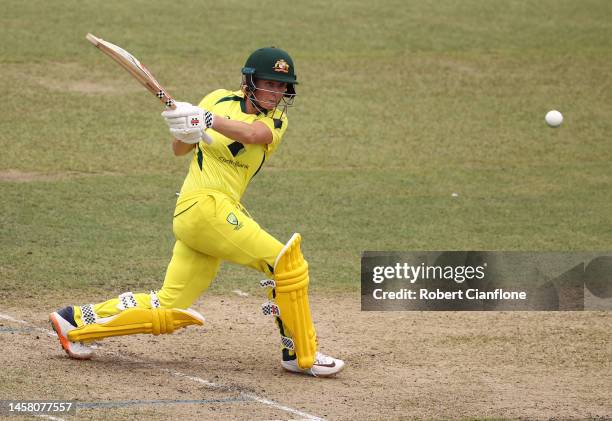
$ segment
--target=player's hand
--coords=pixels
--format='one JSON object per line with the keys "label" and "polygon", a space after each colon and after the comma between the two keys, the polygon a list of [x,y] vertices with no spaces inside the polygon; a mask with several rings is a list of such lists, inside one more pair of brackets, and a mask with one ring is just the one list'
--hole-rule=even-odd
{"label": "player's hand", "polygon": [[208,144],[212,143],[212,139],[206,134],[205,130],[212,127],[213,115],[208,111],[185,102],[176,102],[176,109],[164,111],[162,114],[169,128],[172,135],[177,139],[185,143],[189,143],[193,144],[203,140]]}
{"label": "player's hand", "polygon": [[[203,140],[203,134],[200,128],[184,129],[180,129],[170,128],[170,133],[174,138],[179,140],[184,143],[191,144],[196,144]],[[206,142],[209,144],[211,142]]]}

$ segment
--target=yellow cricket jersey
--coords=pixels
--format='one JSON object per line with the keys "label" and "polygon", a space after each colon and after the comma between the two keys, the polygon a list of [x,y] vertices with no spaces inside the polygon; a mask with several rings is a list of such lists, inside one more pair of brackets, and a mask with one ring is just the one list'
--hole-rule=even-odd
{"label": "yellow cricket jersey", "polygon": [[194,150],[193,158],[188,173],[181,190],[181,198],[186,198],[199,190],[210,189],[222,192],[239,202],[249,183],[261,168],[266,160],[278,146],[287,128],[288,122],[286,115],[281,116],[281,112],[277,110],[273,116],[271,111],[267,115],[261,114],[255,115],[246,113],[246,104],[243,92],[220,89],[209,94],[200,102],[199,106],[215,114],[216,118],[223,117],[234,120],[250,123],[260,121],[270,128],[274,140],[269,144],[243,144],[227,137],[211,129],[206,130],[214,142],[209,145],[201,141]]}

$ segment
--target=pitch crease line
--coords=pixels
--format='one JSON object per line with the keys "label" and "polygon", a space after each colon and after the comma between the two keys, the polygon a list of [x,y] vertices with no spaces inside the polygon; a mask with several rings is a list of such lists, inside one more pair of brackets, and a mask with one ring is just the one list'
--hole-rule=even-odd
{"label": "pitch crease line", "polygon": [[291,413],[303,417],[308,420],[315,421],[324,421],[324,419],[298,410],[278,403],[274,401],[264,398],[252,393],[245,392],[225,386],[217,384],[201,378],[187,375],[179,372],[165,369],[161,370],[176,376],[186,378],[216,389],[225,389],[229,391],[234,390],[239,391],[240,395],[246,398],[272,407],[276,409]]}
{"label": "pitch crease line", "polygon": [[32,326],[29,322],[13,318],[13,317],[4,314],[0,314],[0,319],[7,320],[14,322],[31,326],[31,329],[43,333],[47,334],[48,336],[57,337],[57,334],[54,332],[44,328],[40,328],[35,326]]}
{"label": "pitch crease line", "polygon": [[86,410],[95,409],[118,408],[133,406],[156,405],[168,405],[191,404],[202,404],[225,403],[235,403],[248,401],[244,398],[228,398],[226,399],[212,399],[190,400],[181,399],[173,400],[139,400],[119,401],[97,402],[80,402],[76,403],[77,409]]}
{"label": "pitch crease line", "polygon": [[[299,416],[311,421],[325,421],[325,419],[287,406],[265,398],[255,394],[242,391],[240,389],[221,385],[195,376],[191,376],[180,372],[167,369],[158,368],[158,370],[169,373],[169,374],[191,380],[215,389],[230,391],[234,390],[239,392],[241,396],[247,399],[261,403],[279,410],[291,413]],[[29,322],[16,319],[10,316],[0,313],[0,319],[3,319],[27,325],[32,325]],[[132,358],[127,358],[111,351],[102,351],[125,360],[130,360],[144,364],[148,364],[146,362]],[[46,329],[33,326],[35,330],[43,332],[50,336],[57,337],[56,333]]]}
{"label": "pitch crease line", "polygon": [[36,414],[35,417],[38,417],[47,419],[55,421],[67,421],[63,418],[61,418],[49,415],[43,414]]}

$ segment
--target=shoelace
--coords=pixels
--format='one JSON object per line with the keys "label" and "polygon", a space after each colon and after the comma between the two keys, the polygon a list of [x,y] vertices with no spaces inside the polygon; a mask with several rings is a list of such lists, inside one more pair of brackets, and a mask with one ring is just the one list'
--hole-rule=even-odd
{"label": "shoelace", "polygon": [[319,352],[316,353],[315,363],[318,364],[331,364],[333,361],[334,360],[330,357],[323,354]]}

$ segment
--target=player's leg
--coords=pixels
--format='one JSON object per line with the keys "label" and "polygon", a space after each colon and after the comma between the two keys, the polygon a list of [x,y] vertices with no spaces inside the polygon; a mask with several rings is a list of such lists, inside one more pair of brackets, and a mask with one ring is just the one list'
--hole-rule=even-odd
{"label": "player's leg", "polygon": [[181,240],[177,240],[173,252],[172,259],[167,269],[163,285],[158,294],[160,302],[163,307],[185,309],[189,307],[207,290],[214,279],[220,267],[221,259],[200,252],[191,248]]}
{"label": "player's leg", "polygon": [[238,264],[249,266],[273,278],[263,286],[270,287],[269,292],[270,301],[263,306],[264,313],[275,315],[280,332],[283,351],[283,367],[291,371],[306,372],[321,376],[335,374],[343,368],[344,364],[341,360],[333,359],[317,352],[317,344],[316,333],[311,318],[308,297],[308,266],[300,250],[300,236],[295,234],[285,246],[260,227],[240,205],[223,195],[211,194],[189,211],[199,215],[197,227],[182,221],[180,217],[175,219],[175,235],[195,249],[207,254],[211,254]]}
{"label": "player's leg", "polygon": [[238,264],[252,267],[261,272],[271,275],[276,258],[282,249],[284,245],[266,232],[250,217],[244,208],[222,193],[211,193],[202,197],[195,203],[186,203],[184,206],[186,210],[174,219],[174,233],[176,237],[193,249],[205,254],[216,256],[223,260],[228,260]]}
{"label": "player's leg", "polygon": [[324,377],[333,375],[341,371],[344,367],[344,361],[317,352],[317,338],[311,318],[308,296],[308,288],[309,280],[308,265],[301,252],[301,238],[300,234],[294,234],[280,252],[273,265],[274,272],[272,280],[265,280],[261,282],[261,286],[269,288],[268,293],[271,301],[263,305],[264,314],[274,315],[281,334],[281,339],[283,351],[282,367],[289,371]]}
{"label": "player's leg", "polygon": [[106,337],[139,333],[172,333],[175,329],[192,324],[203,324],[203,317],[194,310],[188,308],[210,284],[218,269],[220,262],[218,258],[202,254],[190,248],[179,240],[175,244],[172,260],[169,265],[162,289],[158,292],[135,294],[129,292],[99,304],[67,307],[50,315],[50,320],[59,337],[63,348],[71,357],[85,359],[91,357],[91,349],[82,343]]}

